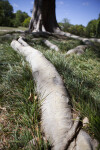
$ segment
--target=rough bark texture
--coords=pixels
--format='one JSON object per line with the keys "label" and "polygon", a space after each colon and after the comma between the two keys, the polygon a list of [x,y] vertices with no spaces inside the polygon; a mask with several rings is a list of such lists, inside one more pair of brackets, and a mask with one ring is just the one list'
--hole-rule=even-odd
{"label": "rough bark texture", "polygon": [[38,31],[42,31],[55,32],[56,29],[57,31],[58,25],[56,20],[55,9],[55,0],[35,0],[33,9],[32,16],[29,26],[29,30],[34,32]]}
{"label": "rough bark texture", "polygon": [[53,65],[44,57],[42,53],[35,49],[31,47],[25,42],[20,37],[18,41],[15,41],[17,40],[12,41],[11,45],[14,49],[16,51],[26,57],[26,59],[29,63],[32,69],[32,73],[37,86],[37,92],[40,99],[41,104],[42,118],[42,127],[46,137],[51,143],[53,146],[53,150],[81,150],[93,150],[92,141],[92,140],[88,134],[82,130],[78,131],[78,134],[76,138],[73,136],[75,136],[78,129],[79,118],[78,118],[73,122],[72,114],[71,111],[71,107],[69,103],[69,98],[67,92],[65,88],[62,80],[60,76]]}

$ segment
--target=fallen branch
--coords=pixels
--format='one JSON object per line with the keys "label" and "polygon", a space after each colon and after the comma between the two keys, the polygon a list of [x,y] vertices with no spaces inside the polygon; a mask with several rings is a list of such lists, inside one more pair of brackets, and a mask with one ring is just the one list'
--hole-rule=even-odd
{"label": "fallen branch", "polygon": [[[52,145],[54,150],[64,150],[66,146],[68,146],[69,144],[68,150],[71,150],[73,147],[73,150],[80,150],[78,149],[85,150],[92,150],[92,140],[89,135],[85,132],[81,130],[78,134],[76,140],[75,138],[76,134],[76,130],[78,130],[78,127],[79,119],[74,122],[74,125],[71,111],[71,107],[69,103],[69,98],[67,92],[65,88],[62,80],[60,76],[53,65],[45,58],[41,52],[31,47],[20,37],[18,41],[14,40],[12,41],[11,45],[13,49],[26,57],[26,59],[29,63],[32,69],[32,71],[33,77],[36,83],[37,89],[37,93],[39,97],[41,105],[42,117],[42,128],[44,132],[46,137]],[[81,142],[80,138],[81,139],[83,140]],[[73,141],[70,143],[68,142]]]}
{"label": "fallen branch", "polygon": [[85,45],[80,45],[74,48],[69,50],[66,54],[67,55],[75,54],[80,55],[84,53],[84,50],[88,47]]}
{"label": "fallen branch", "polygon": [[59,48],[55,45],[49,41],[47,40],[43,40],[43,43],[48,47],[51,49],[56,50],[54,51],[59,51]]}

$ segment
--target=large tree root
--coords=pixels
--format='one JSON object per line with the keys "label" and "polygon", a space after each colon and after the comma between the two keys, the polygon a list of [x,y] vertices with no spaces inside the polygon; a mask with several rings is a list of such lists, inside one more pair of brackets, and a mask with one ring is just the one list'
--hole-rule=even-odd
{"label": "large tree root", "polygon": [[76,35],[70,34],[72,33],[65,32],[58,30],[60,31],[56,30],[55,33],[45,32],[47,31],[43,32],[33,32],[32,34],[28,29],[28,31],[25,32],[27,33],[31,33],[31,35],[35,36],[36,37],[40,37],[40,36],[45,38],[46,36],[48,38],[50,36],[61,39],[64,38],[62,39],[66,39],[66,37],[78,40],[82,41],[85,45],[88,45],[93,46],[93,42],[95,42],[100,43],[100,39],[94,38],[84,38]]}
{"label": "large tree root", "polygon": [[55,45],[49,41],[47,40],[43,40],[43,43],[48,47],[51,49],[56,50],[54,51],[59,51],[59,48]]}
{"label": "large tree root", "polygon": [[31,47],[25,42],[24,42],[22,38],[19,38],[18,41],[14,40],[12,41],[11,45],[14,49],[16,51],[26,57],[26,59],[29,63],[32,69],[32,71],[33,77],[36,83],[37,89],[37,93],[39,97],[41,105],[42,117],[42,128],[44,132],[46,137],[50,142],[52,145],[54,150],[62,150],[66,149],[71,150],[93,150],[92,140],[88,134],[84,131],[82,130],[78,131],[79,118],[76,118],[76,120],[73,124],[72,112],[71,111],[71,107],[69,103],[69,98],[67,92],[65,88],[62,80],[60,76],[53,65],[45,58],[41,52]]}
{"label": "large tree root", "polygon": [[81,55],[85,52],[84,51],[87,47],[87,45],[80,45],[74,48],[69,50],[66,54],[67,55],[68,55],[74,54]]}
{"label": "large tree root", "polygon": [[85,43],[87,45],[92,45],[92,42],[96,42],[100,43],[100,39],[94,38],[85,38],[71,34],[71,33],[60,31],[61,32],[53,33],[61,36],[64,36],[75,39],[83,41],[83,43]]}

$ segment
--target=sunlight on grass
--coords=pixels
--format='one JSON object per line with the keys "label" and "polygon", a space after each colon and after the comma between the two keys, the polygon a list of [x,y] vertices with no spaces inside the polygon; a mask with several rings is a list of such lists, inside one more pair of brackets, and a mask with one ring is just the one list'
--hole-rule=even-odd
{"label": "sunlight on grass", "polygon": [[[32,76],[32,74],[28,65],[25,61],[23,57],[21,57],[15,52],[13,50],[10,46],[9,43],[4,42],[3,44],[0,44],[0,117],[1,115],[0,124],[0,149],[14,150],[23,149],[45,149],[49,146],[47,141],[43,139],[43,136],[41,132],[40,125],[41,127],[41,122],[40,118],[41,114],[39,103],[39,102],[36,95],[34,83]],[[31,142],[34,138],[35,145],[34,146]]]}
{"label": "sunlight on grass", "polygon": [[23,31],[28,30],[28,28],[22,27],[15,28],[13,27],[1,27],[0,25],[0,35],[8,34],[12,32],[19,31]]}

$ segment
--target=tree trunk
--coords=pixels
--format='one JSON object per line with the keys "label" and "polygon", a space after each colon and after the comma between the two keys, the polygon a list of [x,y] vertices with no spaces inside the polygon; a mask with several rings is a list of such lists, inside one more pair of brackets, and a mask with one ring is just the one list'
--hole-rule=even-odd
{"label": "tree trunk", "polygon": [[46,31],[50,32],[54,32],[59,29],[59,27],[56,20],[55,9],[55,0],[35,0],[33,9],[32,16],[29,26],[29,30],[32,32]]}

